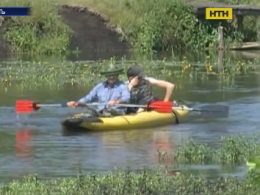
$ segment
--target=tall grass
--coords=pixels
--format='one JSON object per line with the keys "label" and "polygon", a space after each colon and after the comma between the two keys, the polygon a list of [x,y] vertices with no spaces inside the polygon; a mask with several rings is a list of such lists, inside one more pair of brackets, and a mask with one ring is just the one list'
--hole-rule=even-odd
{"label": "tall grass", "polygon": [[61,53],[67,50],[70,39],[70,30],[68,26],[62,22],[58,14],[57,8],[48,0],[39,1],[31,0],[1,0],[1,6],[9,6],[14,7],[27,6],[31,7],[32,15],[28,16],[10,17],[5,20],[5,26],[6,28],[4,37],[10,46],[10,52],[21,53],[39,53],[46,54],[57,53]]}
{"label": "tall grass", "polygon": [[110,194],[121,195],[127,194],[140,195],[169,195],[173,194],[180,195],[203,194],[218,195],[228,195],[235,194],[240,195],[259,194],[259,184],[254,181],[257,173],[253,172],[249,172],[244,180],[240,180],[233,177],[227,178],[220,178],[214,181],[211,180],[203,176],[196,176],[188,174],[181,174],[170,176],[163,170],[144,170],[139,173],[128,171],[118,171],[109,173],[105,175],[80,175],[74,178],[68,178],[46,181],[41,180],[36,176],[28,176],[22,181],[14,181],[6,185],[0,186],[0,193],[4,195],[28,195],[41,194],[39,195],[58,194],[97,195],[106,195]]}
{"label": "tall grass", "polygon": [[[52,1],[48,0],[37,1],[33,0],[2,0],[1,5],[6,6],[31,6],[34,14],[30,17],[12,17],[7,23],[6,40],[12,45],[12,51],[21,51],[43,53],[63,52],[67,49],[70,38],[70,32],[69,27],[60,20],[56,8],[53,4],[70,4],[79,6],[85,6],[92,10],[108,17],[110,25],[117,25],[123,32],[122,38],[130,42],[133,46],[141,51],[148,53],[153,51],[189,49],[200,49],[206,47],[210,47],[214,48],[217,46],[218,38],[217,30],[218,22],[211,22],[199,19],[194,14],[191,7],[186,4],[184,0],[97,0],[56,0]],[[259,39],[259,33],[260,24],[259,20],[255,17],[246,16],[244,20],[244,31],[242,35],[236,29],[237,24],[236,20],[232,24],[226,21],[222,21],[225,29],[225,38],[227,43],[247,41],[255,41]],[[257,0],[213,0],[215,1],[233,4],[243,4],[256,5],[260,4]]]}
{"label": "tall grass", "polygon": [[[198,20],[188,5],[184,0],[163,0],[159,1],[149,0],[81,0],[75,0],[71,1],[67,0],[56,0],[60,3],[79,4],[87,7],[95,11],[106,15],[109,19],[111,24],[119,26],[124,33],[124,38],[130,42],[137,48],[142,51],[149,52],[152,50],[164,50],[185,48],[200,49],[207,46],[214,48],[217,46],[218,38],[217,27],[220,21],[213,21]],[[244,24],[244,33],[242,36],[236,29],[236,21],[232,24],[226,21],[221,21],[225,29],[225,38],[226,43],[230,43],[246,41],[256,41],[258,25],[257,18],[246,16]],[[247,0],[245,3],[240,0],[214,0],[229,3],[254,4],[256,1]]]}
{"label": "tall grass", "polygon": [[[192,8],[186,5],[183,0],[163,0],[159,1],[149,0],[123,0],[119,1],[115,0],[76,0],[71,4],[80,4],[105,15],[109,18],[110,24],[116,25],[120,27],[124,33],[122,38],[129,41],[133,46],[141,51],[148,52],[152,50],[161,51],[161,50],[187,48],[198,48],[205,47],[207,41],[209,40],[215,46],[217,42],[217,37],[216,30],[208,34],[208,26],[197,21],[196,17],[192,12]],[[60,0],[57,2],[61,3],[64,1]],[[67,0],[63,3],[68,3]]]}

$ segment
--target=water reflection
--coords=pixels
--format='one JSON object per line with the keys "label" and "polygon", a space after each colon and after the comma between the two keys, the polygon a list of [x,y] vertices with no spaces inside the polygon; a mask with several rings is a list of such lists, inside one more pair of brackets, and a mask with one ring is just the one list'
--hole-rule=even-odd
{"label": "water reflection", "polygon": [[18,168],[17,173],[16,171],[17,175],[18,178],[25,175],[32,172],[30,171],[33,170],[33,149],[31,141],[32,137],[32,135],[30,131],[27,127],[22,128],[18,127],[15,131],[15,146],[16,164],[16,168]]}
{"label": "water reflection", "polygon": [[98,149],[94,155],[100,159],[106,159],[105,162],[101,160],[96,159],[99,163],[99,165],[105,168],[120,167],[137,169],[143,166],[157,165],[159,164],[163,165],[170,166],[174,163],[173,158],[173,150],[175,149],[175,145],[179,145],[188,140],[190,134],[187,132],[183,132],[171,126],[166,127],[158,129],[149,129],[135,130],[121,131],[103,132],[98,134],[101,138],[101,144],[99,141]]}
{"label": "water reflection", "polygon": [[15,146],[16,156],[19,160],[20,159],[32,156],[33,154],[33,152],[31,144],[31,135],[30,130],[25,127],[24,129],[17,129],[16,132],[16,139]]}
{"label": "water reflection", "polygon": [[168,166],[174,165],[172,153],[174,149],[174,142],[171,142],[171,134],[172,133],[163,131],[153,132],[153,140],[151,144],[152,144],[152,160],[154,164],[162,164]]}

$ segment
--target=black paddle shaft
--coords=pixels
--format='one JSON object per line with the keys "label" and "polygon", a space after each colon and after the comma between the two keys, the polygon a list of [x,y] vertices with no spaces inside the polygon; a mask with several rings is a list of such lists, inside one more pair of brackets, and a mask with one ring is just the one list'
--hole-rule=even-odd
{"label": "black paddle shaft", "polygon": [[66,101],[65,103],[57,104],[42,104],[39,102],[33,102],[32,106],[34,110],[38,110],[42,107],[68,107]]}
{"label": "black paddle shaft", "polygon": [[229,108],[228,106],[220,105],[207,105],[209,106],[204,106],[198,109],[194,109],[194,111],[202,112],[201,113],[201,115],[207,117],[228,117],[229,113]]}

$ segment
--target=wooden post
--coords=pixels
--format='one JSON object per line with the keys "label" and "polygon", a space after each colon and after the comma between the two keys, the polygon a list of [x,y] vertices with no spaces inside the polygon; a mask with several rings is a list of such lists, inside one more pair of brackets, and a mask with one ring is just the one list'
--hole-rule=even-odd
{"label": "wooden post", "polygon": [[223,66],[224,50],[224,41],[223,30],[223,26],[220,25],[218,29],[218,33],[219,37],[218,38],[219,46],[218,50],[219,48],[218,57],[218,72],[220,72],[222,70]]}
{"label": "wooden post", "polygon": [[218,72],[222,72],[221,71],[223,68],[223,64],[224,54],[224,50],[219,50],[218,55]]}
{"label": "wooden post", "polygon": [[222,50],[224,49],[224,44],[223,31],[223,27],[221,26],[219,26],[218,31],[218,36],[219,48],[217,49]]}
{"label": "wooden post", "polygon": [[243,20],[244,16],[242,15],[237,15],[237,22],[238,26],[237,27],[238,29],[237,30],[241,32],[243,31]]}

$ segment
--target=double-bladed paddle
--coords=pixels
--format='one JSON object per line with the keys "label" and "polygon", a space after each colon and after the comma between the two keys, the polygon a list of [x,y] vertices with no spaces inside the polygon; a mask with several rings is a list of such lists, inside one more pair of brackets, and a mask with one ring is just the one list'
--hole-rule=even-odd
{"label": "double-bladed paddle", "polygon": [[[203,115],[208,117],[212,117],[223,118],[228,117],[229,112],[229,108],[228,106],[220,105],[208,105],[195,109],[196,108],[191,108],[184,106],[176,106],[175,108],[173,102],[155,101],[150,104],[146,105],[123,104],[117,104],[117,106],[124,107],[131,107],[146,108],[150,108],[155,110],[160,113],[172,113],[173,110],[185,110],[190,111],[199,112]],[[37,102],[33,102],[32,100],[17,100],[16,103],[16,113],[30,113],[41,108],[42,107],[68,107],[67,103],[59,104],[41,104]],[[85,105],[87,106],[101,105],[105,105],[108,103],[90,103]]]}

